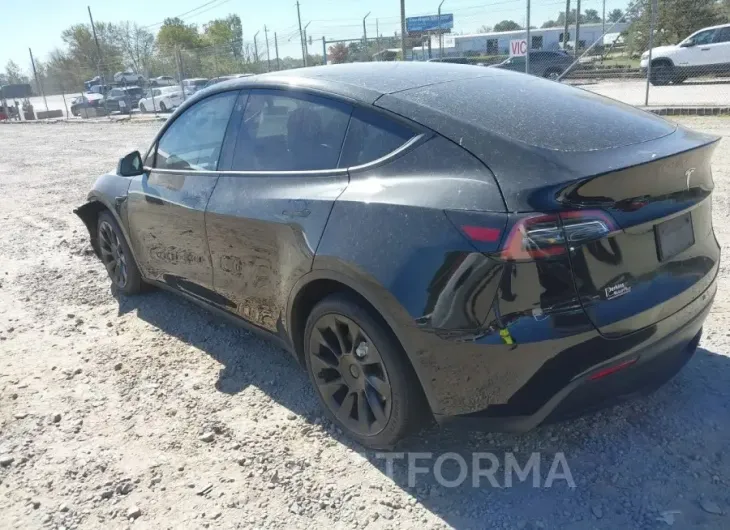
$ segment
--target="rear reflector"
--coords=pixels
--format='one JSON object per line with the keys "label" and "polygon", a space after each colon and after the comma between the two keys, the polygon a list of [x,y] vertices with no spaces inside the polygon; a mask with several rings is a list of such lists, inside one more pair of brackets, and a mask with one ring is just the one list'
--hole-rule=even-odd
{"label": "rear reflector", "polygon": [[593,374],[588,378],[591,380],[597,380],[619,371],[632,365],[638,360],[635,357],[634,359],[630,359],[613,366],[603,369]]}
{"label": "rear reflector", "polygon": [[480,242],[498,242],[501,236],[501,229],[466,225],[461,227],[462,231],[472,240]]}

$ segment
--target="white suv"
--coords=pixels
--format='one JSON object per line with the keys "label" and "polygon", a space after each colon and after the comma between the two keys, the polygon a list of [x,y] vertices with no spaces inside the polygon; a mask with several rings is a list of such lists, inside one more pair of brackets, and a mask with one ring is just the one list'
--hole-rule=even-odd
{"label": "white suv", "polygon": [[[678,84],[690,77],[712,74],[730,73],[730,24],[726,24],[702,29],[694,33],[676,45],[662,46],[652,49],[651,77],[650,82],[654,85],[666,85],[670,83]],[[649,57],[648,51],[642,55],[640,65],[642,72],[646,73]]]}

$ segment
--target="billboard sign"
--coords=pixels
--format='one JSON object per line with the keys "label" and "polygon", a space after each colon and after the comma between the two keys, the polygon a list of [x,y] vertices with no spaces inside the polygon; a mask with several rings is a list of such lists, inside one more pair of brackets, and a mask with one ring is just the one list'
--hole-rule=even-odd
{"label": "billboard sign", "polygon": [[[430,15],[428,16],[410,17],[406,19],[406,29],[407,33],[419,33],[439,30],[439,15]],[[442,13],[440,16],[440,27],[441,31],[450,30],[453,28],[453,14],[448,14]]]}
{"label": "billboard sign", "polygon": [[510,51],[510,56],[525,56],[527,52],[527,39],[518,39],[516,40],[511,40],[509,49]]}

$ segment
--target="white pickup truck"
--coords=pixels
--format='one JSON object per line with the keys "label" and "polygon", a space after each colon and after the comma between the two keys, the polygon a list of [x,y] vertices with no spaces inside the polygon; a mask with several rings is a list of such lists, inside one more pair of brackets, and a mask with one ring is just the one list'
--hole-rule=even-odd
{"label": "white pickup truck", "polygon": [[[730,24],[725,24],[702,29],[694,33],[676,45],[662,46],[652,49],[650,81],[653,85],[679,84],[688,78],[711,74],[730,74]],[[649,61],[649,50],[642,55],[640,65],[642,72],[646,73]]]}

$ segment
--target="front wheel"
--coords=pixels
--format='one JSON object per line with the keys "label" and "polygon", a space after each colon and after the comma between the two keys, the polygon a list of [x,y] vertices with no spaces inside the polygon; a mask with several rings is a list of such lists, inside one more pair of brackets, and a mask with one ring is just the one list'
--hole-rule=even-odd
{"label": "front wheel", "polygon": [[417,377],[400,345],[382,320],[360,304],[354,297],[343,294],[336,294],[326,298],[316,305],[308,318],[304,338],[305,359],[310,379],[327,414],[347,435],[365,446],[377,449],[390,448],[398,441],[421,426],[428,409]]}
{"label": "front wheel", "polygon": [[652,64],[650,81],[652,85],[657,86],[663,86],[668,85],[671,81],[673,77],[673,67],[669,65],[664,63],[659,64],[653,65]]}
{"label": "front wheel", "polygon": [[140,112],[143,113],[147,113],[146,108],[144,104],[140,104]]}
{"label": "front wheel", "polygon": [[100,258],[106,269],[114,287],[124,294],[129,295],[137,294],[143,290],[143,283],[141,275],[124,236],[116,221],[109,211],[104,211],[99,216],[97,226],[97,241]]}

